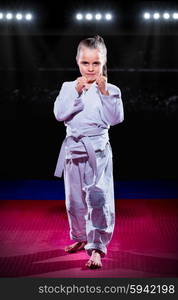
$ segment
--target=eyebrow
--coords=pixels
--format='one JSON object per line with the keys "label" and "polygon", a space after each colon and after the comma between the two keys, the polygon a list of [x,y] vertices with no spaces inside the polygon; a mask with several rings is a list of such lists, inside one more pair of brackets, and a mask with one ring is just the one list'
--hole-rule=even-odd
{"label": "eyebrow", "polygon": [[[84,60],[80,61],[83,63],[88,63],[88,61]],[[100,63],[99,59],[98,61],[94,61],[93,63]]]}

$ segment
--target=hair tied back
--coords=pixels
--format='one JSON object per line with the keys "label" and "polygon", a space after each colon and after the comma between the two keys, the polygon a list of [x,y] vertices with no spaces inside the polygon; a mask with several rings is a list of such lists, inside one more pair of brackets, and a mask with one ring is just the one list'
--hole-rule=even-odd
{"label": "hair tied back", "polygon": [[101,43],[104,43],[104,40],[101,36],[97,35],[93,37],[95,38],[94,39],[97,41]]}

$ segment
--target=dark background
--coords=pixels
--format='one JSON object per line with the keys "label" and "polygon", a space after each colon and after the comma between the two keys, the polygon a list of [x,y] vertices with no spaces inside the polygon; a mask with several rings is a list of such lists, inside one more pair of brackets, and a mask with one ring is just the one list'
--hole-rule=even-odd
{"label": "dark background", "polygon": [[[53,175],[60,147],[65,135],[65,128],[62,122],[56,122],[53,113],[54,102],[63,82],[76,79],[79,75],[75,59],[77,45],[81,39],[97,34],[102,35],[105,40],[108,51],[108,81],[120,87],[125,111],[125,122],[110,128],[110,139],[113,150],[114,172],[115,179],[177,179],[178,162],[177,157],[178,97],[178,21],[170,22],[156,21],[144,22],[141,16],[144,10],[178,10],[178,3],[168,1],[140,1],[129,3],[122,1],[88,1],[65,1],[63,9],[60,4],[27,1],[3,1],[0,7],[5,10],[28,8],[35,14],[34,21],[29,24],[21,24],[0,22],[0,143],[1,147],[0,158],[0,179],[54,179]],[[91,6],[91,11],[98,7],[105,11],[110,10],[114,15],[114,20],[106,24],[95,24],[77,23],[74,19],[74,15],[77,10],[88,10]]]}

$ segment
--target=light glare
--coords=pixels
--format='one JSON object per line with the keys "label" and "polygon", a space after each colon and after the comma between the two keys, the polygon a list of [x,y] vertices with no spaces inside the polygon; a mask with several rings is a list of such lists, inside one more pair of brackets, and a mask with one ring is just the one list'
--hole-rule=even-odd
{"label": "light glare", "polygon": [[173,15],[173,19],[178,19],[178,12],[174,12]]}
{"label": "light glare", "polygon": [[100,13],[97,13],[95,16],[96,20],[101,20],[102,16]]}
{"label": "light glare", "polygon": [[27,13],[25,17],[26,20],[31,20],[32,19],[32,15],[29,13]]}
{"label": "light glare", "polygon": [[86,16],[87,21],[88,20],[92,20],[93,18],[92,14],[91,13],[87,13]]}
{"label": "light glare", "polygon": [[6,15],[6,19],[9,20],[11,20],[13,17],[12,13],[7,13]]}
{"label": "light glare", "polygon": [[150,19],[150,13],[146,12],[144,14],[144,18],[146,19]]}
{"label": "light glare", "polygon": [[106,20],[111,20],[112,19],[112,15],[109,13],[108,12],[105,16]]}
{"label": "light glare", "polygon": [[157,20],[160,18],[160,14],[157,12],[156,11],[153,15],[153,17],[156,21]]}
{"label": "light glare", "polygon": [[163,14],[163,18],[165,19],[169,19],[170,18],[170,14],[166,12]]}
{"label": "light glare", "polygon": [[21,20],[23,17],[21,13],[17,13],[16,15],[16,19],[19,20]]}
{"label": "light glare", "polygon": [[83,19],[83,15],[80,13],[79,12],[76,16],[77,21],[78,20],[82,20]]}

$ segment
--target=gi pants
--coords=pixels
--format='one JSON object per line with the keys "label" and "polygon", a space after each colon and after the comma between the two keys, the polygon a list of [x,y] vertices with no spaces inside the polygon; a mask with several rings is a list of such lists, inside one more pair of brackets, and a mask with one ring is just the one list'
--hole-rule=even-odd
{"label": "gi pants", "polygon": [[70,239],[77,241],[86,241],[87,243],[85,249],[90,256],[93,249],[97,249],[101,251],[103,256],[108,252],[106,247],[112,238],[115,221],[115,206],[114,199],[113,176],[112,151],[109,143],[107,144],[105,150],[96,152],[97,172],[97,179],[95,184],[92,184],[93,180],[93,171],[88,161],[88,157],[83,157],[67,159],[65,160],[64,169],[64,177],[66,201],[66,207],[70,229]]}

